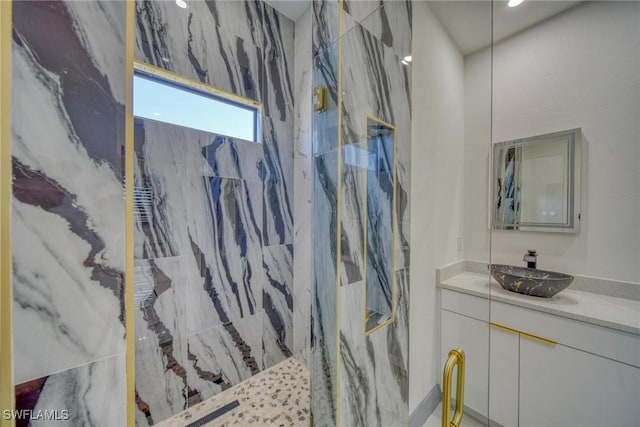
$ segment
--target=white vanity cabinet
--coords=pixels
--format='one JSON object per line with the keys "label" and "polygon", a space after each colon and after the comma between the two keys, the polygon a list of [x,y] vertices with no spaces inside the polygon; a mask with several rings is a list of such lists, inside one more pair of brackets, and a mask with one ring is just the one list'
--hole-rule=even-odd
{"label": "white vanity cabinet", "polygon": [[[440,343],[441,355],[441,368],[446,362],[450,349],[463,348],[466,358],[465,393],[465,407],[484,417],[488,415],[489,401],[488,385],[489,371],[489,303],[487,299],[466,295],[462,293],[442,290],[441,298],[442,307],[441,314],[441,339]],[[456,382],[452,380],[452,394],[455,398]]]}
{"label": "white vanity cabinet", "polygon": [[[458,348],[462,348],[465,353],[466,365],[464,402],[465,406],[486,417],[488,409],[488,394],[489,328],[487,323],[449,311],[442,310],[441,368],[446,363],[449,350]],[[452,398],[456,397],[456,382],[455,379],[452,383]]]}
{"label": "white vanity cabinet", "polygon": [[564,426],[597,427],[640,426],[640,369],[632,366],[559,344],[552,347],[522,338],[520,342],[519,411],[519,425],[523,427]]}
{"label": "white vanity cabinet", "polygon": [[443,367],[449,348],[461,347],[466,353],[467,361],[465,392],[465,406],[498,425],[530,427],[623,427],[640,426],[640,336],[551,314],[488,299],[442,288],[441,295],[441,350]]}
{"label": "white vanity cabinet", "polygon": [[490,327],[490,365],[489,388],[489,418],[503,426],[518,426],[519,388],[518,378],[520,370],[520,360],[519,356],[520,340],[519,334],[492,327]]}

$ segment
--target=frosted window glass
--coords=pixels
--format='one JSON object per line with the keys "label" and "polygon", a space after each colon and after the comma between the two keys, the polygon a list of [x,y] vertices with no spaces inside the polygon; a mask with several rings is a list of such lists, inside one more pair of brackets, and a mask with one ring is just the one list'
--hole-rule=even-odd
{"label": "frosted window glass", "polygon": [[253,108],[177,86],[170,83],[166,83],[159,79],[138,74],[134,74],[133,108],[135,116],[173,124],[250,141],[257,141],[257,110]]}

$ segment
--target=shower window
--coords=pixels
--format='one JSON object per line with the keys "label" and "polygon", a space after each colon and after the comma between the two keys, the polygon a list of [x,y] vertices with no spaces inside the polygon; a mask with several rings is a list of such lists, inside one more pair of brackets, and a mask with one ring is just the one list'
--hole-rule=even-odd
{"label": "shower window", "polygon": [[211,86],[190,80],[166,71],[145,64],[137,63],[133,85],[133,104],[134,116],[155,120],[249,141],[260,142],[260,103],[224,92]]}

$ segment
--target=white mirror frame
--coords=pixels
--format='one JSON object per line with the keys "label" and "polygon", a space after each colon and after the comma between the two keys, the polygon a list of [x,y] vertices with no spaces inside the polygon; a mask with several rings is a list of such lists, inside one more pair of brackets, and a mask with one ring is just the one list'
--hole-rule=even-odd
{"label": "white mirror frame", "polygon": [[[489,210],[490,228],[495,230],[518,231],[530,231],[564,233],[578,233],[580,229],[581,213],[581,169],[582,147],[582,133],[580,128],[568,130],[501,142],[493,143],[489,157]],[[497,150],[507,147],[520,147],[534,143],[539,139],[567,137],[569,146],[569,166],[567,174],[568,195],[567,199],[568,219],[566,223],[559,224],[522,222],[517,224],[497,224],[495,218],[495,183],[497,178],[495,167],[495,158]]]}

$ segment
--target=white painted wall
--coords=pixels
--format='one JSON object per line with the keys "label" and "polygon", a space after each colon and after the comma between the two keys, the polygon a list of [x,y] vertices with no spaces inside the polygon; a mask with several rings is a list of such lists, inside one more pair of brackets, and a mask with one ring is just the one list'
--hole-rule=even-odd
{"label": "white painted wall", "polygon": [[[542,233],[493,231],[491,243],[492,262],[522,265],[522,256],[527,248],[538,249],[539,267],[576,274],[640,283],[640,2],[586,2],[495,45],[493,67],[493,141],[501,141],[579,127],[583,128],[583,163],[582,220],[580,233],[576,235]],[[465,212],[464,217],[465,259],[482,259],[488,251],[489,233],[487,225],[487,169],[489,130],[486,119],[490,111],[472,107],[488,104],[490,93],[486,89],[486,76],[490,53],[486,50],[469,56],[465,60],[466,107],[465,112]]]}
{"label": "white painted wall", "polygon": [[436,301],[435,267],[461,259],[462,252],[458,250],[458,238],[462,234],[464,129],[462,125],[464,118],[464,77],[463,58],[425,2],[413,2],[414,17],[412,87],[413,108],[412,113],[411,223],[410,356],[410,382],[409,409],[412,413],[421,401],[438,382],[440,374],[438,341],[439,337],[438,308]]}
{"label": "white painted wall", "polygon": [[463,223],[464,259],[489,263],[490,257],[490,238],[488,218],[488,181],[489,157],[491,142],[491,57],[487,51],[483,51],[477,54],[466,55],[464,66],[465,104],[464,127],[465,134],[464,151],[464,191],[465,209],[463,213]]}

